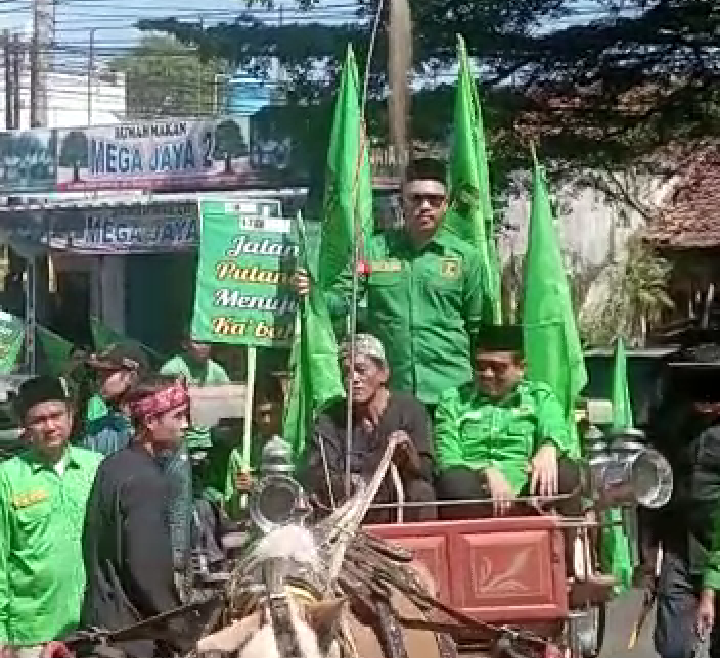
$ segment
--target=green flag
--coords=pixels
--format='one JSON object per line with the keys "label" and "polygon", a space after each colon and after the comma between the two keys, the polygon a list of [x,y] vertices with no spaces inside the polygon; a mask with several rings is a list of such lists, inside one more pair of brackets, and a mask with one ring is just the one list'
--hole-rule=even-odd
{"label": "green flag", "polygon": [[93,343],[97,350],[101,350],[111,345],[120,341],[124,341],[124,337],[116,331],[100,322],[97,317],[91,316],[90,321]]}
{"label": "green flag", "polygon": [[100,322],[97,317],[91,317],[90,322],[94,345],[97,350],[101,350],[115,343],[131,343],[141,348],[149,357],[155,365],[160,365],[166,362],[168,358],[151,348],[136,340],[127,337]]}
{"label": "green flag", "polygon": [[323,290],[332,285],[346,268],[351,259],[355,236],[366,241],[372,233],[372,188],[367,146],[359,98],[358,72],[352,49],[348,47],[347,55],[336,100],[328,150],[321,244],[321,254],[317,281]]}
{"label": "green flag", "polygon": [[458,48],[459,68],[455,102],[454,136],[450,168],[449,184],[451,201],[444,225],[463,239],[476,246],[481,256],[483,282],[486,298],[492,306],[492,319],[495,324],[501,324],[500,277],[494,234],[493,215],[482,112],[476,84],[470,72],[464,41],[458,34]]}
{"label": "green flag", "polygon": [[[615,593],[622,593],[632,587],[634,571],[629,542],[622,525],[622,511],[618,509],[605,510],[603,520],[606,525],[601,529],[600,544],[600,561],[603,571],[610,573],[615,576],[618,582]],[[615,352],[612,399],[613,407],[613,429],[627,429],[633,427],[633,419],[627,375],[627,362],[623,339],[618,337]]]}
{"label": "green flag", "polygon": [[614,429],[628,429],[634,426],[632,409],[631,405],[627,374],[627,361],[623,339],[619,337],[616,344],[614,366],[612,399],[613,407],[613,425]]}
{"label": "green flag", "polygon": [[[576,325],[568,280],[557,241],[553,221],[552,211],[545,178],[537,159],[534,155],[533,196],[525,267],[524,302],[525,347],[529,379],[546,382],[553,390],[564,410],[571,430],[577,437],[574,414],[577,397],[587,382],[587,377],[582,349]],[[579,441],[576,441],[574,458],[580,455]]]}
{"label": "green flag", "polygon": [[25,326],[22,320],[10,314],[0,311],[0,374],[9,374],[15,369],[18,357],[24,345],[25,337]]}
{"label": "green flag", "polygon": [[283,436],[293,447],[296,459],[299,463],[304,457],[308,432],[317,412],[333,400],[345,395],[343,380],[338,358],[338,348],[322,291],[316,284],[314,269],[308,259],[304,224],[299,214],[298,219],[298,230],[302,265],[309,273],[311,280],[310,293],[301,300],[299,323],[300,327],[291,356],[291,363],[294,370],[294,379],[287,398],[284,421]]}
{"label": "green flag", "polygon": [[37,337],[41,360],[41,369],[45,371],[51,376],[59,376],[65,373],[69,365],[70,358],[75,345],[61,336],[42,326],[37,325]]}

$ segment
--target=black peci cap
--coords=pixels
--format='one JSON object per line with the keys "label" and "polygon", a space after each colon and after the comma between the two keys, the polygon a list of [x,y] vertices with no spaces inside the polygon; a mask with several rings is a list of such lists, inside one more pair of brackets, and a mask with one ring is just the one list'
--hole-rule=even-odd
{"label": "black peci cap", "polygon": [[407,168],[405,177],[407,182],[422,180],[429,180],[438,182],[444,185],[447,185],[447,168],[445,163],[439,160],[432,158],[420,158],[411,161]]}
{"label": "black peci cap", "polygon": [[522,352],[524,351],[524,327],[521,325],[489,325],[480,329],[476,336],[475,347],[477,349]]}
{"label": "black peci cap", "polygon": [[25,419],[27,414],[34,406],[51,401],[60,401],[65,402],[70,400],[70,392],[64,380],[59,377],[38,376],[23,382],[18,388],[17,395],[13,403],[15,413],[20,420]]}

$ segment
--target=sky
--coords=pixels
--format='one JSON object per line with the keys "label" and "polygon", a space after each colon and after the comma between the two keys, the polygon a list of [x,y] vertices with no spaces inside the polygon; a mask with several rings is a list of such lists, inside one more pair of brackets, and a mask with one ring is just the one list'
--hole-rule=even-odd
{"label": "sky", "polygon": [[[248,11],[241,0],[154,0],[58,0],[56,6],[55,30],[57,44],[88,46],[90,29],[94,29],[96,46],[127,48],[136,42],[140,33],[131,26],[140,18],[161,18],[172,17],[192,21],[202,19],[208,23],[233,20],[240,12],[245,11],[265,20],[279,20],[282,14],[283,20],[295,22],[309,16],[316,20],[332,22],[345,22],[353,19],[355,3],[351,0],[320,0],[318,8],[307,14],[298,9],[295,0],[274,0],[274,9],[256,8]],[[27,33],[31,32],[30,0],[0,0],[0,28]]]}
{"label": "sky", "polygon": [[[119,47],[128,47],[137,41],[138,33],[131,25],[140,18],[163,18],[171,16],[187,20],[197,20],[202,17],[207,23],[222,20],[231,20],[246,8],[244,0],[56,0],[56,41],[61,44],[88,45],[90,28],[94,28],[96,44]],[[267,20],[279,20],[282,14],[283,21],[316,20],[324,22],[346,22],[354,19],[355,0],[318,0],[317,7],[307,14],[297,8],[297,0],[274,0],[274,10],[257,7],[250,11],[259,18]],[[0,0],[0,27],[29,33],[31,29],[30,10],[32,0]],[[587,8],[588,19],[602,5],[600,0],[576,0],[578,7]],[[558,20],[553,20],[553,27],[557,26]]]}
{"label": "sky", "polygon": [[[136,45],[141,33],[132,26],[138,19],[175,17],[180,20],[193,21],[203,20],[207,24],[233,20],[243,11],[269,22],[300,22],[309,20],[332,23],[342,23],[356,20],[356,0],[320,0],[310,13],[298,9],[297,0],[274,0],[273,10],[258,6],[248,11],[245,0],[56,0],[55,43],[51,68],[68,72],[78,69],[85,72],[89,58],[89,45],[92,32],[94,41],[95,62],[128,52]],[[32,33],[31,10],[32,0],[0,0],[0,28],[27,34],[27,40]],[[575,0],[582,14],[571,19],[574,23],[594,19],[603,0]],[[564,19],[554,19],[548,29],[560,27]]]}

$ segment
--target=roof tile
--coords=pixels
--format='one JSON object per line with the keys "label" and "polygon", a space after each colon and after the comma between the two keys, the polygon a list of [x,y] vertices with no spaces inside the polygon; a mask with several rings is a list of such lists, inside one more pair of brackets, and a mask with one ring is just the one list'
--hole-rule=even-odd
{"label": "roof tile", "polygon": [[720,146],[714,146],[698,156],[688,168],[686,175],[680,179],[658,216],[645,231],[646,238],[660,247],[683,249],[694,248],[711,248],[720,246]]}

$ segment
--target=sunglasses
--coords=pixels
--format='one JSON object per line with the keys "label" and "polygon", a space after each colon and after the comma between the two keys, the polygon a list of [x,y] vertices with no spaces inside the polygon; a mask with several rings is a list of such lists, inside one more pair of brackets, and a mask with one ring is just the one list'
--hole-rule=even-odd
{"label": "sunglasses", "polygon": [[446,201],[446,196],[442,194],[425,194],[416,193],[408,195],[408,199],[411,204],[415,206],[422,206],[426,201],[432,208],[440,208]]}

